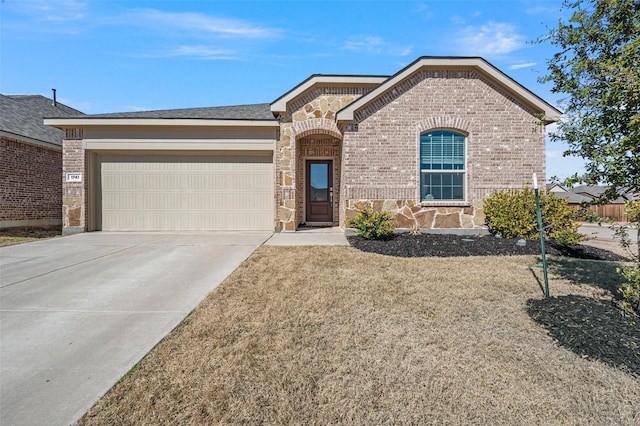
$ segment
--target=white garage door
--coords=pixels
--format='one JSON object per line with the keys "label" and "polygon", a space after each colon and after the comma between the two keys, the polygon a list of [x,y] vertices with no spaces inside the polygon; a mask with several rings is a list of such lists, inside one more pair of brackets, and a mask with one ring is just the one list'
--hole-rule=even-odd
{"label": "white garage door", "polygon": [[274,197],[272,154],[254,155],[99,155],[97,161],[99,178],[97,200],[97,228],[107,231],[143,230],[272,230]]}

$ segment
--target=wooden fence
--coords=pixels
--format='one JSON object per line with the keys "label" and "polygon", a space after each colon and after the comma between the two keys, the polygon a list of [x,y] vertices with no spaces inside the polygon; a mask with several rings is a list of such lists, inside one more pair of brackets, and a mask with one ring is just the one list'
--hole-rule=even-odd
{"label": "wooden fence", "polygon": [[[604,218],[608,218],[616,222],[629,222],[629,219],[626,213],[624,204],[605,204],[607,205],[591,206],[587,209],[587,213],[596,213],[599,217]],[[570,207],[576,210],[582,209],[579,204],[569,204],[569,208]]]}

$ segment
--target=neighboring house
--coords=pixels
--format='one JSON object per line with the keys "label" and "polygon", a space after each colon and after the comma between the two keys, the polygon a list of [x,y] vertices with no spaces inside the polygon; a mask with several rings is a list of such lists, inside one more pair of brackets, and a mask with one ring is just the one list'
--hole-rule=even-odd
{"label": "neighboring house", "polygon": [[[586,185],[582,186],[578,186],[572,189],[573,193],[581,195],[590,199],[591,200],[595,199],[603,195],[609,188],[609,186],[600,186],[594,185],[592,186]],[[634,199],[633,194],[625,190],[618,190],[618,197],[612,200],[608,201],[608,204],[624,204],[624,201]]]}
{"label": "neighboring house", "polygon": [[357,201],[369,202],[375,209],[393,212],[398,228],[483,228],[482,200],[496,190],[519,188],[531,181],[532,172],[545,179],[544,126],[559,119],[560,112],[481,58],[453,57],[421,57],[393,76],[313,75],[270,104],[108,114],[66,118],[52,116],[44,123],[64,130],[64,219],[65,233],[99,230],[296,230],[301,226],[344,226],[346,219],[356,214]]}
{"label": "neighboring house", "polygon": [[81,112],[39,95],[0,95],[0,229],[15,227],[37,227],[60,226],[62,221],[62,147],[63,131],[47,126],[43,122],[44,116],[79,116]]}
{"label": "neighboring house", "polygon": [[552,183],[554,184],[547,184],[546,187],[547,192],[551,192],[556,194],[557,196],[558,194],[559,193],[567,193],[568,191],[561,185],[557,183]]}
{"label": "neighboring house", "polygon": [[[598,204],[592,205],[587,208],[587,212],[592,213],[596,213],[599,217],[611,219],[620,222],[627,222],[629,221],[624,204],[626,200],[632,200],[637,199],[631,192],[619,189],[617,198],[609,201],[605,204]],[[556,196],[567,199],[569,206],[577,210],[588,204],[592,203],[596,199],[604,194],[609,187],[596,185],[590,186],[578,186],[565,193],[555,193]]]}

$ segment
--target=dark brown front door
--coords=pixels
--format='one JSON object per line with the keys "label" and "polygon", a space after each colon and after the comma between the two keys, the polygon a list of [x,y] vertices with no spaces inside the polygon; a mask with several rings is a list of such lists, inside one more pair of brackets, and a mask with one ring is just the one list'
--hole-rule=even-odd
{"label": "dark brown front door", "polygon": [[307,160],[306,165],[306,222],[316,222],[329,223],[333,222],[333,169],[331,160]]}

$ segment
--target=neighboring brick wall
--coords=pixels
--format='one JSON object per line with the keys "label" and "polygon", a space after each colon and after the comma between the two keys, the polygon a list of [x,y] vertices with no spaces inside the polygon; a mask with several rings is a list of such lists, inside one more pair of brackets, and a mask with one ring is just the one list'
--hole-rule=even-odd
{"label": "neighboring brick wall", "polygon": [[25,143],[15,139],[2,137],[0,141],[0,227],[25,226],[47,226],[61,224],[62,198],[61,172],[62,168],[62,151]]}
{"label": "neighboring brick wall", "polygon": [[[480,227],[482,200],[496,190],[518,188],[531,183],[532,173],[537,173],[540,181],[545,181],[544,129],[535,113],[486,79],[483,75],[471,70],[422,70],[411,76],[394,88],[356,112],[354,123],[344,132],[343,193],[343,208],[345,217],[353,214],[352,208],[357,200],[367,200],[396,214],[397,225],[440,227]],[[419,196],[419,136],[422,131],[443,128],[461,131],[467,135],[466,202],[421,204]],[[447,215],[440,221],[437,215]]]}

